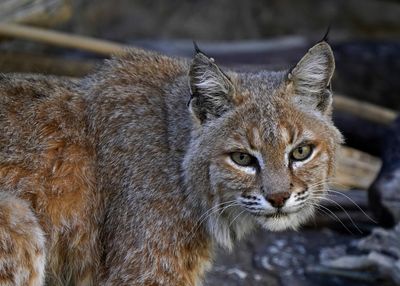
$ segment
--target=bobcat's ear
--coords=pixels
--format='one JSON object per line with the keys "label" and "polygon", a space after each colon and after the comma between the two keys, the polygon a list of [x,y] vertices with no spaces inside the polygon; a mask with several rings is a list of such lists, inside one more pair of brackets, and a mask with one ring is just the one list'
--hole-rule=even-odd
{"label": "bobcat's ear", "polygon": [[219,117],[233,105],[231,100],[234,93],[234,87],[232,83],[225,73],[215,64],[214,59],[208,57],[198,49],[198,48],[195,44],[196,53],[192,62],[189,73],[190,88],[191,92],[190,108],[195,117],[202,123],[206,120]]}
{"label": "bobcat's ear", "polygon": [[292,70],[288,75],[289,84],[294,90],[295,95],[294,99],[296,103],[319,111],[324,114],[329,114],[331,109],[332,99],[332,94],[330,86],[331,79],[334,73],[335,65],[333,53],[328,43],[322,41],[311,48],[307,53]]}

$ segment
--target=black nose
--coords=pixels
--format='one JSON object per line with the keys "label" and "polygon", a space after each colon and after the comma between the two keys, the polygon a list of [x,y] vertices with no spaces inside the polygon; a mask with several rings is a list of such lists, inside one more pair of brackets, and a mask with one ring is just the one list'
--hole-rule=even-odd
{"label": "black nose", "polygon": [[288,192],[281,192],[277,193],[267,194],[266,197],[267,201],[274,207],[277,208],[281,208],[289,197],[290,197],[290,193]]}

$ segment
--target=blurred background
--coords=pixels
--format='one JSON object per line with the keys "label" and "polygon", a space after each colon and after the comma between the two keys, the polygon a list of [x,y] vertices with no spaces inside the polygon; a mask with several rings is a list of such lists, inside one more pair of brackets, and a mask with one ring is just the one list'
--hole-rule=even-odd
{"label": "blurred background", "polygon": [[[329,41],[336,57],[336,71],[333,81],[333,88],[336,94],[335,101],[334,121],[345,136],[346,144],[341,151],[333,191],[314,221],[297,232],[269,233],[261,230],[239,244],[231,254],[220,250],[212,271],[208,274],[206,285],[348,285],[400,285],[400,148],[400,119],[396,120],[400,105],[400,2],[395,0],[247,0],[188,0],[146,0],[1,0],[0,5],[0,72],[16,72],[39,73],[61,76],[82,77],[92,72],[112,51],[127,46],[140,47],[173,56],[191,57],[193,53],[192,40],[196,40],[201,49],[226,68],[250,72],[261,69],[280,70],[293,67],[312,45],[321,40],[330,25]],[[91,42],[90,38],[102,39],[107,42]]]}

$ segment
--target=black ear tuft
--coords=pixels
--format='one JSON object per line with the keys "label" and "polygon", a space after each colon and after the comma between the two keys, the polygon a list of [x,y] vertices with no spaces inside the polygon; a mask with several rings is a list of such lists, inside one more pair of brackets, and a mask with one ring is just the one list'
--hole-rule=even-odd
{"label": "black ear tuft", "polygon": [[202,53],[202,52],[199,47],[196,41],[193,40],[193,44],[195,51],[196,55],[198,53]]}
{"label": "black ear tuft", "polygon": [[212,58],[208,56],[205,52],[200,49],[196,41],[193,41],[193,43],[195,51],[195,56],[199,54],[201,54],[208,58],[212,60]]}
{"label": "black ear tuft", "polygon": [[320,42],[329,42],[329,35],[331,28],[331,22],[328,26],[324,36],[323,37]]}

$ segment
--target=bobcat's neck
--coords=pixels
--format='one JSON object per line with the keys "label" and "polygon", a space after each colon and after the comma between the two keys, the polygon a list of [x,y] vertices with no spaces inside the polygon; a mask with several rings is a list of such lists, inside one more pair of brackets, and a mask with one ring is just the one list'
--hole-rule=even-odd
{"label": "bobcat's neck", "polygon": [[[120,81],[116,82],[114,74],[122,71],[111,66],[111,71],[104,72],[90,81],[94,85],[90,90],[87,97],[91,136],[96,147],[97,155],[97,171],[99,191],[105,194],[106,217],[104,239],[107,251],[108,240],[111,248],[115,233],[120,234],[120,239],[139,241],[146,237],[147,242],[163,248],[156,250],[155,256],[163,253],[168,256],[171,266],[185,275],[188,285],[197,285],[192,281],[197,281],[211,260],[212,241],[202,221],[206,209],[200,195],[188,189],[184,182],[183,159],[188,150],[191,133],[191,120],[187,105],[190,95],[185,71],[174,70],[177,76],[163,78],[156,75],[138,78],[134,75],[124,79],[125,73],[119,76]],[[159,81],[155,82],[157,76]]]}

